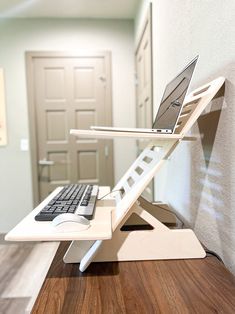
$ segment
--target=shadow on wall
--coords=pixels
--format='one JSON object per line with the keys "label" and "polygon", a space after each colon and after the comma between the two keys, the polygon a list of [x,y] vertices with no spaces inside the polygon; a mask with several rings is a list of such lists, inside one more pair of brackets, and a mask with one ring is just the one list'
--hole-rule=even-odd
{"label": "shadow on wall", "polygon": [[[194,229],[201,209],[202,210],[210,214],[211,211],[210,206],[210,201],[211,193],[216,192],[214,196],[214,201],[220,206],[222,205],[218,199],[218,191],[221,190],[220,183],[221,182],[220,177],[222,175],[217,166],[219,162],[212,153],[220,118],[224,101],[224,92],[225,90],[224,85],[212,101],[211,110],[205,114],[201,115],[197,121],[197,131],[201,136],[201,143],[197,145],[192,145],[191,152],[192,156],[192,160],[196,161],[191,163],[191,181],[192,195],[191,204],[193,204],[191,223]],[[214,105],[216,103],[217,110],[214,110]]]}
{"label": "shadow on wall", "polygon": [[[233,174],[233,154],[234,156],[232,140],[233,127],[235,116],[234,98],[235,94],[235,87],[233,83],[226,79],[226,83],[217,94],[212,101],[210,110],[203,115],[198,120],[198,125],[194,127],[194,132],[199,131],[202,137],[201,142],[191,147],[192,164],[191,165],[191,185],[192,191],[190,205],[191,203],[191,226],[200,233],[202,242],[211,249],[217,251],[228,265],[232,268],[234,267],[233,254],[235,253],[234,228],[235,221],[234,206],[235,197],[233,197],[233,184],[235,177]],[[234,68],[234,64],[231,68],[230,69]]]}
{"label": "shadow on wall", "polygon": [[218,126],[221,113],[224,100],[225,88],[225,84],[223,84],[223,85],[216,95],[214,97],[212,101],[213,111],[212,110],[209,112],[199,117],[197,121],[199,130],[199,132],[202,136],[201,141],[206,169],[210,168],[209,167],[212,151],[215,139]]}

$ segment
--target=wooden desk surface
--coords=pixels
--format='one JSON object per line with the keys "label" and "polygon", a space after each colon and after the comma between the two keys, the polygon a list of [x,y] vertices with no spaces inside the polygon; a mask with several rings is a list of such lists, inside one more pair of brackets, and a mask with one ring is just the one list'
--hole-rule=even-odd
{"label": "wooden desk surface", "polygon": [[81,314],[92,313],[108,314],[135,313],[147,314],[156,313],[205,313],[235,313],[235,277],[214,257],[208,257],[198,260],[144,261],[138,262],[92,263],[85,273],[80,273],[77,264],[64,264],[62,258],[68,246],[68,242],[62,242],[57,252],[35,304],[32,313],[59,313],[70,314],[77,313]]}

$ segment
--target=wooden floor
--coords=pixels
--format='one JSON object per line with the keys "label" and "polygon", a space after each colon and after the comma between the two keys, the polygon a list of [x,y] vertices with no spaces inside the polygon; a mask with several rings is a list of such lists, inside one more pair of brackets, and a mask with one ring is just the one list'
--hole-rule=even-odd
{"label": "wooden floor", "polygon": [[92,263],[84,273],[79,272],[78,264],[64,264],[62,259],[69,243],[62,242],[53,261],[42,288],[31,313],[60,314],[88,314],[92,313],[103,314],[150,314],[154,313],[173,314],[208,314],[212,313],[235,314],[235,278],[216,257],[212,256],[204,259],[192,260],[143,261],[112,263]]}
{"label": "wooden floor", "polygon": [[58,247],[58,243],[54,242],[49,243],[35,243],[31,242],[27,243],[13,242],[8,242],[4,241],[4,236],[0,234],[0,313],[9,314],[21,314],[29,313],[39,292],[52,260]]}

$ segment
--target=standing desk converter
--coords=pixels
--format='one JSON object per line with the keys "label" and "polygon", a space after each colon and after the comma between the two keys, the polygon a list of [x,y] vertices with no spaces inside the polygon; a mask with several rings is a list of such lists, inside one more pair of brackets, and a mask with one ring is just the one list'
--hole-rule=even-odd
{"label": "standing desk converter", "polygon": [[[90,228],[86,230],[77,232],[57,232],[56,228],[52,226],[51,222],[35,222],[34,217],[43,207],[59,190],[56,190],[43,202],[6,235],[6,240],[13,241],[52,241],[57,240],[62,241],[73,240],[64,257],[64,263],[80,263],[79,271],[85,271],[91,262],[144,260],[201,258],[205,257],[205,252],[193,231],[189,229],[170,229],[160,220],[161,212],[154,216],[147,207],[143,209],[143,201],[140,196],[155,175],[177,146],[184,140],[192,140],[196,138],[186,136],[200,115],[224,83],[224,77],[219,77],[189,94],[186,99],[174,134],[156,134],[83,130],[71,130],[71,134],[79,137],[98,138],[131,137],[147,139],[151,141],[113,189],[115,193],[114,199],[106,199],[98,201],[94,218],[91,222]],[[122,231],[122,227],[132,214],[136,214],[148,223],[154,229],[150,230]]]}

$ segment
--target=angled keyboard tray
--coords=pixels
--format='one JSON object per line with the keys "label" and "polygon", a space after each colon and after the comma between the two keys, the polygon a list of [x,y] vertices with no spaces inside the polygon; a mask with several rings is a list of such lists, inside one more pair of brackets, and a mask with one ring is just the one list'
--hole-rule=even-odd
{"label": "angled keyboard tray", "polygon": [[[41,222],[35,221],[34,217],[38,214],[37,213],[63,188],[61,186],[55,190],[37,207],[29,214],[6,235],[5,239],[9,241],[54,241],[77,240],[87,240],[110,239],[112,235],[111,212],[115,205],[113,200],[103,200],[97,201],[96,205],[97,204],[94,215],[94,219],[91,220],[91,226],[87,230],[76,232],[58,232],[50,221]],[[109,189],[104,187],[100,189],[103,190],[104,194],[108,193]]]}

